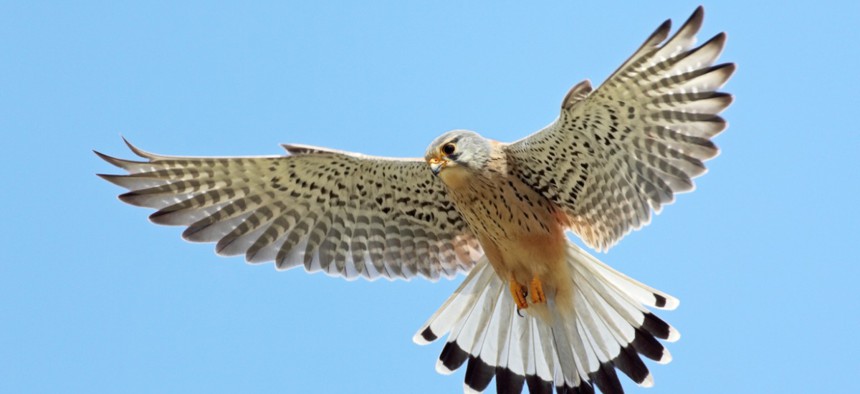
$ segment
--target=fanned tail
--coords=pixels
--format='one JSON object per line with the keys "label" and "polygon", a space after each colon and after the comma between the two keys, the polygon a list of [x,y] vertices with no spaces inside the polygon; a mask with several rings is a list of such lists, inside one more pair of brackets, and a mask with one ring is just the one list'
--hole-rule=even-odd
{"label": "fanned tail", "polygon": [[457,290],[415,335],[414,342],[423,345],[450,334],[436,365],[438,373],[449,374],[467,362],[464,390],[468,392],[483,392],[495,378],[498,393],[520,393],[526,385],[531,393],[552,393],[554,388],[561,393],[593,393],[595,385],[603,394],[623,393],[616,368],[642,387],[653,386],[653,378],[640,356],[662,363],[669,363],[671,356],[658,339],[673,342],[681,337],[677,331],[646,308],[675,309],[679,303],[677,299],[634,280],[612,269],[574,244],[569,242],[568,259],[573,290],[570,300],[558,300],[551,294],[542,314],[538,305],[518,312],[505,283],[494,271],[486,259],[482,258]]}

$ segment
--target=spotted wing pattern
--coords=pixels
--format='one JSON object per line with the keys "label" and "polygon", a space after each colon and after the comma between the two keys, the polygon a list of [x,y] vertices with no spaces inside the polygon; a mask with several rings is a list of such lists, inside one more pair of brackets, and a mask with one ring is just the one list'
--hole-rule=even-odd
{"label": "spotted wing pattern", "polygon": [[147,161],[132,161],[115,158],[96,152],[104,160],[127,171],[128,175],[99,175],[105,179],[129,190],[119,198],[129,204],[158,209],[149,217],[156,224],[188,226],[182,236],[192,242],[217,242],[216,253],[223,255],[243,255],[251,263],[274,261],[279,270],[302,265],[309,271],[319,271],[352,279],[361,276],[371,279],[379,277],[408,279],[417,275],[434,280],[441,276],[452,277],[459,271],[468,271],[482,254],[478,243],[445,195],[443,187],[421,160],[380,158],[305,146],[283,145],[290,154],[285,156],[220,158],[163,156],[142,151],[129,144],[132,151]]}
{"label": "spotted wing pattern", "polygon": [[716,91],[730,78],[736,67],[731,63],[714,65],[723,48],[726,37],[724,33],[718,34],[700,46],[693,48],[703,19],[703,11],[700,6],[673,37],[666,39],[671,28],[671,21],[664,22],[629,59],[596,90],[586,81],[575,86],[564,100],[559,118],[541,131],[507,146],[509,158],[515,163],[514,174],[561,207],[568,216],[572,228],[589,246],[605,251],[628,233],[649,223],[652,210],[659,213],[663,205],[673,202],[675,194],[694,190],[693,179],[706,171],[703,162],[716,156],[719,150],[710,139],[726,128],[726,123],[718,114],[731,104],[732,96]]}

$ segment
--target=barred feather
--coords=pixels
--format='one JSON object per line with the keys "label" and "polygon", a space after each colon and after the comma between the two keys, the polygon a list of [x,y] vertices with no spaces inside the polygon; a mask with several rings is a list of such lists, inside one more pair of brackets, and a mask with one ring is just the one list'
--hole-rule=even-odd
{"label": "barred feather", "polygon": [[589,84],[577,84],[564,100],[560,117],[546,128],[507,147],[509,155],[517,164],[513,170],[521,180],[531,185],[561,207],[570,219],[572,228],[589,246],[605,251],[628,233],[649,223],[652,211],[659,213],[663,206],[673,202],[675,194],[692,191],[695,186],[693,179],[706,171],[703,162],[716,156],[719,151],[710,139],[726,128],[726,123],[718,114],[731,104],[732,96],[717,91],[731,76],[735,69],[734,63],[714,65],[724,47],[726,36],[722,32],[698,47],[693,47],[703,20],[703,10],[700,6],[674,36],[667,39],[671,24],[668,20],[658,28],[632,56],[597,89],[592,92]]}
{"label": "barred feather", "polygon": [[156,224],[186,226],[183,237],[192,242],[216,242],[216,253],[229,256],[244,254],[248,262],[274,261],[278,270],[303,265],[307,271],[319,271],[351,279],[361,276],[371,279],[381,276],[391,279],[421,276],[431,279],[454,276],[457,272],[470,270],[480,253],[480,246],[444,194],[441,185],[420,160],[378,158],[306,146],[285,146],[291,156],[219,158],[162,156],[146,152],[128,144],[133,152],[148,161],[139,162],[115,158],[96,152],[104,160],[127,171],[128,175],[99,175],[104,179],[129,190],[119,198],[129,204],[157,209],[149,218]]}

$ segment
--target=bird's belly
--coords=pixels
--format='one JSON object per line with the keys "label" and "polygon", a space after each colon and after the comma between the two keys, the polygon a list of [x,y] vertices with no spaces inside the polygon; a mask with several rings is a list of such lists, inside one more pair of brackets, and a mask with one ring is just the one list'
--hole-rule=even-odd
{"label": "bird's belly", "polygon": [[507,182],[485,190],[478,190],[472,195],[461,195],[455,200],[462,215],[479,240],[490,262],[498,275],[507,281],[513,278],[521,284],[528,284],[533,278],[538,278],[550,288],[554,288],[558,278],[567,278],[566,254],[567,246],[564,222],[551,203],[526,186],[515,182]]}
{"label": "bird's belly", "polygon": [[512,277],[521,284],[528,284],[533,278],[539,278],[548,288],[553,288],[557,278],[566,276],[566,248],[567,240],[562,230],[557,232],[532,234],[522,234],[512,239],[504,239],[495,244],[500,253],[499,265],[493,264],[497,272],[505,279]]}

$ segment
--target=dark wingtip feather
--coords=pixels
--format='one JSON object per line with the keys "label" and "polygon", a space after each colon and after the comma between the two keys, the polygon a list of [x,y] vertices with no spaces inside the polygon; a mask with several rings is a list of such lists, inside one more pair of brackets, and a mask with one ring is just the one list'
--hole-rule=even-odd
{"label": "dark wingtip feather", "polygon": [[123,136],[121,136],[122,140],[133,153],[138,156],[149,160],[153,160],[157,158],[157,155],[150,153],[138,148],[132,144]]}
{"label": "dark wingtip feather", "polygon": [[116,177],[120,175],[112,174],[105,174],[97,173],[95,175],[107,181],[115,184],[111,179],[114,177]]}
{"label": "dark wingtip feather", "polygon": [[103,160],[108,161],[106,162],[112,163],[111,160],[111,159],[115,159],[114,158],[108,155],[102,153],[96,150],[92,150],[93,153]]}
{"label": "dark wingtip feather", "polygon": [[683,37],[690,38],[696,35],[702,26],[704,18],[704,12],[702,7],[700,5],[688,18],[668,41],[665,45],[672,42],[679,37]]}
{"label": "dark wingtip feather", "polygon": [[705,75],[714,73],[718,73],[722,77],[722,81],[714,89],[718,88],[724,84],[729,80],[736,70],[736,63],[723,63],[715,65],[705,68],[703,68],[695,72],[697,77]]}
{"label": "dark wingtip feather", "polygon": [[700,46],[704,47],[706,45],[716,45],[720,47],[722,49],[725,45],[727,38],[727,34],[724,32],[720,32],[713,37],[704,44]]}
{"label": "dark wingtip feather", "polygon": [[700,4],[682,26],[692,25],[697,26],[696,31],[701,26],[704,19],[704,7]]}
{"label": "dark wingtip feather", "polygon": [[737,68],[737,67],[736,63],[724,63],[718,66],[719,67],[725,70],[723,71],[727,73],[727,80],[733,75]]}
{"label": "dark wingtip feather", "polygon": [[665,40],[668,36],[668,34],[671,30],[672,23],[671,19],[667,19],[652,33],[646,41],[646,44],[650,42],[660,43]]}
{"label": "dark wingtip feather", "polygon": [[725,108],[729,107],[734,101],[734,97],[732,94],[721,92],[715,92],[715,95],[719,95],[719,97],[723,100],[724,104],[724,108]]}
{"label": "dark wingtip feather", "polygon": [[127,169],[127,165],[132,164],[141,164],[142,162],[133,161],[129,160],[121,159],[110,156],[94,150],[93,151],[96,155],[103,160],[119,168]]}

